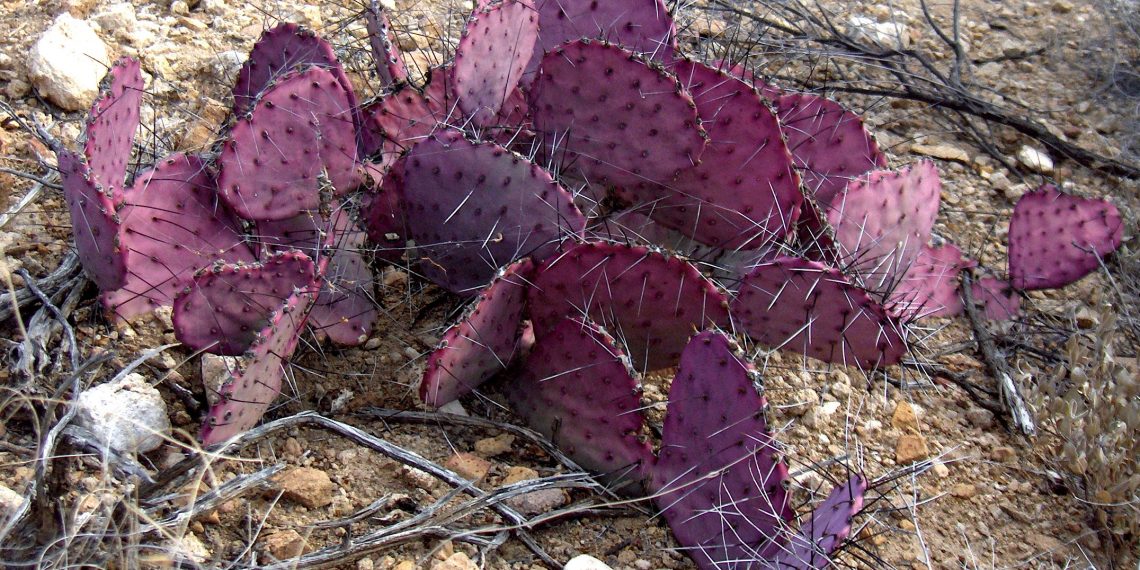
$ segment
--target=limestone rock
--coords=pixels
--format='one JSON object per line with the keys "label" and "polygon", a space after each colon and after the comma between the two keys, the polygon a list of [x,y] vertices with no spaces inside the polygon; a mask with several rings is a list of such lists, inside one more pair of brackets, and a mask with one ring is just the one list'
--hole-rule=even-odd
{"label": "limestone rock", "polygon": [[277,560],[284,560],[296,557],[306,552],[311,550],[303,537],[294,530],[290,529],[276,532],[265,537],[262,541],[262,546],[264,551]]}
{"label": "limestone rock", "polygon": [[171,426],[166,405],[157,389],[150,385],[141,374],[133,373],[116,382],[97,385],[81,393],[77,402],[79,408],[76,420],[78,424],[90,430],[100,442],[117,451],[124,453],[145,453],[158,448],[170,433]]}
{"label": "limestone rock", "polygon": [[446,467],[457,473],[465,478],[476,481],[483,479],[491,468],[491,463],[485,459],[470,453],[460,453],[450,457],[444,465]]}
{"label": "limestone rock", "polygon": [[283,493],[284,498],[294,501],[308,508],[318,508],[326,506],[332,503],[335,486],[325,471],[308,467],[300,467],[289,470],[273,479],[273,487]]}
{"label": "limestone rock", "polygon": [[563,566],[564,570],[611,570],[610,566],[598,559],[586,554],[582,554],[571,559]]}
{"label": "limestone rock", "polygon": [[913,434],[905,434],[899,437],[896,447],[896,463],[902,465],[907,464],[924,459],[930,454],[926,439],[924,436]]}
{"label": "limestone rock", "polygon": [[66,13],[59,15],[53,23],[40,37],[30,51],[28,65],[33,85],[47,99],[66,110],[73,111],[88,109],[98,95],[100,82],[112,63],[105,44],[86,21],[77,19]]}

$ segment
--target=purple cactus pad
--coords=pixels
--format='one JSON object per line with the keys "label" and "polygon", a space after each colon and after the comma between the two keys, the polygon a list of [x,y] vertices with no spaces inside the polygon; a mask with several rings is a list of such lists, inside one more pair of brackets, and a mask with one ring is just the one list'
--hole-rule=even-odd
{"label": "purple cactus pad", "polygon": [[529,425],[550,439],[575,462],[586,469],[603,474],[608,482],[640,481],[653,461],[652,449],[643,438],[644,418],[641,410],[640,383],[627,358],[611,336],[589,320],[563,319],[546,334],[536,339],[533,350],[517,374],[505,384],[505,391],[514,411],[523,417]]}
{"label": "purple cactus pad", "polygon": [[803,196],[798,175],[792,167],[792,159],[784,143],[778,119],[763,98],[745,83],[698,62],[683,60],[675,64],[674,71],[683,86],[692,96],[709,140],[699,165],[681,171],[676,179],[666,184],[644,183],[628,186],[619,195],[628,200],[649,205],[647,209],[654,220],[686,234],[703,243],[728,249],[758,249],[787,236],[798,213]]}
{"label": "purple cactus pad", "polygon": [[1023,290],[1058,288],[1074,282],[1098,268],[1103,257],[1116,250],[1122,242],[1123,224],[1120,213],[1116,206],[1104,199],[1088,199],[1060,193],[1054,186],[1046,184],[1035,191],[1024,194],[1017,203],[1010,221],[1008,259],[1010,280],[1014,287]]}
{"label": "purple cactus pad", "polygon": [[676,32],[672,17],[663,0],[631,0],[601,2],[594,0],[535,0],[534,4],[539,14],[540,31],[538,44],[526,69],[527,76],[533,78],[539,67],[543,55],[554,50],[564,43],[586,38],[603,40],[662,63],[670,62],[676,49]]}
{"label": "purple cactus pad", "polygon": [[298,289],[315,292],[315,267],[313,261],[302,253],[294,251],[277,254],[258,264],[216,265],[203,271],[174,299],[173,322],[176,338],[193,350],[201,350],[221,355],[234,356],[243,354],[253,343],[273,312]]}
{"label": "purple cactus pad", "polygon": [[109,291],[123,286],[127,278],[127,249],[120,247],[119,222],[109,198],[98,189],[86,164],[76,154],[61,148],[57,153],[58,167],[61,178],[65,200],[68,206],[73,228],[73,233],[81,263],[85,271],[101,290]]}
{"label": "purple cactus pad", "polygon": [[543,337],[565,317],[586,315],[623,342],[637,370],[652,371],[676,365],[692,331],[710,326],[725,326],[728,321],[726,296],[691,264],[680,258],[667,256],[644,247],[602,243],[583,243],[569,246],[543,263],[537,271],[528,303],[537,339]]}
{"label": "purple cactus pad", "polygon": [[334,249],[323,272],[322,286],[310,313],[309,322],[311,328],[319,338],[325,337],[341,346],[356,346],[364,343],[370,336],[377,314],[373,293],[374,277],[371,269],[361,253],[365,248],[366,235],[350,218],[344,210],[338,210],[334,217],[334,225],[332,234],[335,238]]}
{"label": "purple cactus pad", "polygon": [[285,23],[264,31],[254,46],[239,73],[233,89],[234,115],[240,117],[252,111],[259,97],[285,74],[296,69],[313,66],[328,70],[351,96],[351,109],[357,104],[352,91],[352,84],[343,70],[330,44],[315,33],[293,23]]}
{"label": "purple cactus pad", "polygon": [[134,138],[140,123],[140,112],[144,85],[139,62],[133,59],[124,57],[115,62],[104,79],[100,95],[91,108],[87,122],[84,154],[90,171],[90,176],[100,189],[118,203],[125,186],[127,174],[127,166],[132,155]]}
{"label": "purple cactus pad", "polygon": [[533,265],[530,260],[524,259],[506,267],[494,281],[482,291],[465,318],[448,330],[444,335],[439,345],[428,357],[419,393],[422,400],[430,406],[439,407],[468,393],[507,367],[520,352],[520,327]]}
{"label": "purple cactus pad", "polygon": [[423,140],[437,129],[448,123],[454,110],[454,98],[450,89],[450,71],[446,68],[436,68],[430,73],[428,82],[422,91],[406,83],[392,93],[385,95],[364,109],[364,128],[378,144],[361,150],[363,155],[373,157],[380,167],[387,167],[416,143]]}
{"label": "purple cactus pad", "polygon": [[535,129],[544,139],[544,152],[580,172],[583,177],[595,184],[630,185],[642,182],[670,183],[680,172],[698,163],[706,143],[692,98],[680,85],[674,76],[649,65],[629,52],[618,47],[602,43],[581,41],[564,45],[544,57],[541,72],[532,89],[530,103]]}
{"label": "purple cactus pad", "polygon": [[937,247],[926,245],[918,254],[914,263],[890,292],[887,303],[892,314],[906,320],[929,317],[948,317],[960,314],[963,308],[959,290],[959,276],[963,269],[975,266],[976,262],[964,258],[959,248],[950,242]]}
{"label": "purple cactus pad", "polygon": [[103,302],[117,318],[126,319],[148,312],[160,306],[170,306],[176,294],[189,284],[195,273],[217,261],[227,263],[254,262],[254,254],[244,242],[239,221],[218,198],[214,181],[201,157],[176,154],[164,159],[151,170],[139,175],[123,196],[124,205],[120,212],[122,245],[129,250],[127,279],[120,289],[105,292]]}
{"label": "purple cactus pad", "polygon": [[865,494],[868,484],[863,476],[855,474],[847,481],[835,487],[829,495],[800,526],[798,532],[793,534],[782,552],[768,560],[765,568],[784,570],[817,570],[829,567],[832,562],[831,554],[845,541],[852,531],[852,520],[863,508]]}
{"label": "purple cactus pad", "polygon": [[472,143],[458,131],[446,130],[416,145],[408,155],[404,169],[404,203],[411,237],[416,241],[423,261],[421,270],[427,278],[453,292],[467,293],[488,283],[499,267],[523,256],[531,255],[540,260],[554,250],[560,241],[569,236],[581,236],[586,221],[574,204],[572,196],[558,185],[546,171],[524,158],[493,143]]}
{"label": "purple cactus pad", "polygon": [[[393,263],[402,263],[409,234],[403,201],[403,175],[406,156],[398,159],[377,179],[373,177],[374,190],[364,195],[361,207],[361,220],[369,238],[376,247],[374,254],[377,258]],[[375,168],[368,168],[369,175],[377,176],[380,171]]]}
{"label": "purple cactus pad", "polygon": [[1011,319],[1019,313],[1021,297],[1018,291],[1009,281],[993,278],[983,278],[971,283],[971,296],[976,306],[981,308],[983,317],[988,320],[999,321]]}
{"label": "purple cactus pad", "polygon": [[280,391],[286,362],[295,350],[315,294],[308,291],[298,291],[281,300],[280,304],[273,308],[263,329],[258,331],[247,355],[248,361],[221,388],[219,401],[210,409],[199,435],[202,445],[212,445],[241,434],[255,426]]}
{"label": "purple cactus pad", "polygon": [[887,167],[886,156],[880,151],[876,142],[866,129],[861,118],[834,101],[815,95],[803,93],[783,95],[775,99],[778,115],[787,137],[787,145],[801,174],[805,186],[822,207],[828,207],[834,196],[846,186],[847,182],[873,169]]}
{"label": "purple cactus pad", "polygon": [[477,12],[470,18],[457,48],[451,72],[460,110],[478,126],[487,126],[494,123],[509,97],[518,85],[524,68],[532,57],[539,30],[538,16],[530,0],[507,0],[482,12]]}
{"label": "purple cactus pad", "polygon": [[394,38],[389,20],[379,0],[370,0],[365,12],[366,24],[370,44],[377,74],[380,80],[381,88],[386,89],[407,81],[408,71],[401,54],[398,45]]}
{"label": "purple cactus pad", "polygon": [[731,567],[734,562],[763,559],[777,553],[786,522],[793,514],[785,484],[789,475],[766,419],[766,400],[756,391],[757,372],[738,355],[730,339],[717,332],[703,332],[692,338],[682,355],[679,369],[670,388],[661,449],[651,480],[655,503],[671,526],[675,538],[701,568]]}
{"label": "purple cactus pad", "polygon": [[218,158],[220,170],[218,184],[221,194],[230,206],[244,218],[255,220],[282,220],[319,207],[322,179],[326,178],[338,196],[357,187],[359,174],[356,165],[356,140],[351,97],[331,72],[319,67],[284,74],[261,95],[250,114],[236,123]]}
{"label": "purple cactus pad", "polygon": [[915,264],[919,253],[928,242],[939,207],[941,184],[936,167],[929,161],[921,161],[898,171],[875,170],[848,183],[844,190],[834,196],[827,211],[828,220],[834,229],[835,244],[839,250],[839,263],[859,278],[865,288],[878,293],[886,292]]}
{"label": "purple cactus pad", "polygon": [[799,352],[826,362],[836,362],[868,369],[897,363],[907,351],[903,325],[862,289],[854,285],[837,270],[816,262],[794,257],[781,257],[771,262],[759,265],[744,280],[731,306],[734,321],[757,342],[770,347]]}

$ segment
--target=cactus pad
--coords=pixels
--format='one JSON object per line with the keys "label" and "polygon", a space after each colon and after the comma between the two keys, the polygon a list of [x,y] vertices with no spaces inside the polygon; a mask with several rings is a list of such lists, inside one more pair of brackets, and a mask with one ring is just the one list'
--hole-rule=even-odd
{"label": "cactus pad", "polygon": [[315,266],[309,257],[299,252],[287,252],[275,255],[258,264],[216,265],[201,272],[190,285],[175,298],[173,314],[174,329],[178,340],[193,350],[201,350],[225,356],[242,355],[257,338],[272,313],[298,289],[313,290]]}
{"label": "cactus pad", "polygon": [[429,355],[420,388],[420,398],[430,406],[439,407],[464,395],[506,368],[519,352],[520,330],[528,285],[534,264],[524,259],[505,268],[491,284],[482,291],[465,318],[448,330],[444,335],[439,346]]}
{"label": "cactus pad", "polygon": [[139,62],[130,58],[121,58],[112,66],[104,80],[100,95],[91,108],[86,127],[85,155],[92,179],[103,192],[118,201],[124,189],[128,163],[132,155],[134,137],[139,126],[141,105],[144,85]]}
{"label": "cactus pad", "polygon": [[872,291],[883,292],[891,288],[916,261],[919,253],[929,241],[939,206],[941,184],[936,167],[929,161],[922,161],[898,171],[876,170],[848,183],[844,190],[833,198],[827,211],[827,217],[835,232],[834,239],[839,251],[839,262],[857,274],[865,287]]}
{"label": "cactus pad", "polygon": [[675,365],[692,331],[710,326],[721,326],[727,323],[727,304],[724,294],[692,265],[681,258],[667,256],[644,247],[602,243],[573,244],[541,264],[537,272],[528,300],[536,338],[542,338],[566,316],[588,316],[622,341],[638,371],[651,371]]}
{"label": "cactus pad", "polygon": [[387,89],[397,84],[407,81],[408,72],[399,50],[398,44],[393,37],[390,23],[379,0],[370,0],[365,12],[366,24],[370,44],[377,74],[380,80],[382,89]]}
{"label": "cactus pad", "polygon": [[120,212],[122,245],[129,250],[127,278],[122,288],[104,293],[105,305],[120,318],[129,318],[152,310],[159,306],[170,306],[176,294],[186,286],[197,272],[218,260],[228,263],[254,262],[254,254],[244,242],[239,221],[217,197],[213,180],[200,157],[175,154],[161,161],[155,168],[140,175],[123,195],[124,205]]}
{"label": "cactus pad", "polygon": [[421,270],[429,279],[454,292],[468,292],[489,282],[499,267],[527,254],[540,259],[554,250],[561,239],[567,236],[580,236],[585,224],[584,218],[574,205],[571,195],[559,186],[546,171],[521,156],[492,143],[474,143],[466,140],[460,132],[448,130],[416,145],[407,156],[404,172],[404,201],[410,233],[424,259]]}
{"label": "cactus pad", "polygon": [[1000,321],[1012,318],[1020,312],[1020,295],[1010,282],[994,278],[983,278],[971,283],[971,296],[976,306],[981,308],[983,317],[989,320]]}
{"label": "cactus pad", "polygon": [[847,182],[873,169],[887,167],[886,158],[871,135],[867,131],[861,118],[832,100],[810,94],[784,94],[775,100],[777,111],[787,137],[787,145],[801,174],[805,187],[822,206],[828,206],[834,196],[846,186]]}
{"label": "cactus pad", "polygon": [[964,268],[975,266],[976,262],[964,258],[959,248],[953,244],[948,242],[940,246],[925,245],[918,254],[915,262],[907,271],[891,291],[887,300],[891,313],[903,319],[910,319],[939,316],[949,317],[960,314],[962,310],[962,301],[959,294],[959,275]]}
{"label": "cactus pad", "polygon": [[1047,184],[1035,191],[1024,194],[1017,203],[1010,221],[1009,240],[1009,273],[1011,282],[1015,288],[1026,290],[1057,288],[1073,283],[1099,267],[1101,258],[1116,250],[1122,242],[1123,224],[1118,208],[1106,200],[1088,199],[1060,193],[1055,187]]}
{"label": "cactus pad", "polygon": [[622,195],[633,202],[652,203],[651,217],[704,243],[728,249],[757,249],[788,235],[803,198],[798,175],[794,170],[776,117],[762,97],[743,82],[700,63],[685,60],[676,63],[674,71],[686,90],[691,93],[709,141],[698,165],[681,171],[675,180],[666,184],[645,183],[629,186]]}
{"label": "cactus pad", "polygon": [[757,342],[766,346],[794,351],[825,361],[870,368],[897,363],[907,351],[903,325],[863,290],[854,285],[838,271],[816,262],[793,257],[781,257],[773,261],[759,265],[744,280],[730,308],[735,321]]}
{"label": "cactus pad", "polygon": [[797,533],[793,534],[782,552],[770,561],[770,568],[794,570],[812,570],[826,568],[832,563],[831,555],[850,535],[852,528],[852,518],[862,510],[868,482],[863,476],[856,474],[842,484],[836,486],[825,500],[817,506],[810,516],[800,526]]}
{"label": "cactus pad", "polygon": [[242,433],[255,426],[280,391],[287,361],[296,348],[314,297],[311,291],[297,291],[280,301],[268,315],[268,321],[261,330],[257,332],[249,351],[248,360],[240,371],[235,372],[230,380],[221,387],[219,400],[210,410],[204,422],[199,437],[204,445],[216,444]]}
{"label": "cactus pad", "polygon": [[532,75],[539,67],[542,56],[563,44],[583,38],[600,39],[623,47],[628,50],[664,63],[671,61],[676,47],[676,32],[671,15],[662,0],[645,0],[600,2],[595,0],[535,0],[534,4],[539,14],[539,43],[527,68],[528,75]]}
{"label": "cactus pad", "polygon": [[[335,74],[338,81],[345,89],[351,91],[351,84],[343,71],[331,45],[325,40],[311,31],[291,23],[285,23],[266,30],[254,45],[239,73],[233,89],[234,115],[240,117],[251,111],[258,99],[278,78],[295,69],[310,66],[324,68]],[[353,95],[353,107],[356,102]]]}
{"label": "cactus pad", "polygon": [[653,460],[652,450],[642,436],[644,417],[640,410],[640,384],[626,356],[606,332],[588,320],[571,318],[562,320],[546,334],[536,339],[534,348],[517,375],[506,383],[505,390],[514,410],[582,467],[606,475],[608,480],[641,480]]}
{"label": "cactus pad", "polygon": [[597,184],[630,185],[645,181],[669,184],[681,170],[696,165],[705,146],[704,131],[700,128],[693,100],[681,87],[675,77],[647,64],[622,48],[601,43],[584,41],[564,45],[543,58],[541,72],[532,89],[530,105],[536,131],[545,138],[544,152],[579,170],[585,179]]}
{"label": "cactus pad", "polygon": [[310,326],[319,338],[326,337],[339,345],[356,346],[364,343],[370,335],[377,315],[376,304],[373,299],[373,273],[361,253],[365,248],[366,234],[355,225],[344,210],[339,210],[334,216],[333,234],[336,238],[333,251],[323,272],[322,287],[309,315]]}
{"label": "cactus pad", "polygon": [[415,144],[424,139],[442,125],[447,123],[453,110],[454,98],[450,93],[450,73],[447,68],[436,68],[429,75],[429,81],[422,91],[409,84],[403,84],[393,92],[382,97],[364,109],[364,130],[368,132],[370,139],[379,143],[362,149],[362,155],[373,157],[382,168],[388,166]]}
{"label": "cactus pad", "polygon": [[470,19],[457,48],[454,63],[451,72],[460,110],[472,119],[475,125],[484,126],[492,124],[505,104],[509,96],[518,86],[523,70],[532,56],[539,30],[538,16],[529,0],[506,0],[482,12],[478,12]]}
{"label": "cactus pad", "polygon": [[249,115],[236,123],[218,158],[220,169],[218,183],[221,194],[230,206],[244,218],[256,220],[282,220],[319,207],[322,179],[327,179],[338,195],[355,188],[358,174],[355,164],[357,147],[353,115],[353,103],[349,95],[330,71],[315,67],[283,75],[261,95]]}
{"label": "cactus pad", "polygon": [[85,271],[101,290],[108,291],[121,287],[127,280],[127,250],[121,247],[119,233],[119,221],[109,198],[101,192],[93,180],[87,165],[76,154],[61,148],[57,153],[60,176],[73,227],[73,233],[80,260]]}
{"label": "cactus pad", "polygon": [[[369,238],[376,247],[374,255],[380,259],[394,263],[401,262],[407,248],[408,232],[403,202],[403,173],[406,157],[401,157],[389,167],[379,180],[374,180],[375,188],[364,196],[361,207],[361,221]],[[378,173],[376,169],[369,169],[369,173]]]}
{"label": "cactus pad", "polygon": [[661,450],[651,478],[656,501],[677,539],[701,568],[729,567],[736,561],[765,559],[778,551],[784,523],[793,514],[784,484],[789,475],[777,444],[767,426],[765,399],[755,390],[756,371],[737,354],[730,340],[718,332],[702,332],[693,338],[683,352],[679,369],[670,389]]}

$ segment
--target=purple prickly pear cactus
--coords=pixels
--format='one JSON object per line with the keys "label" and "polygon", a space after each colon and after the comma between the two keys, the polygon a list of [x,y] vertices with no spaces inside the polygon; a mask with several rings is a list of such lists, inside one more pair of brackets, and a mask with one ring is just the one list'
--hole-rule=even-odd
{"label": "purple prickly pear cactus", "polygon": [[82,159],[66,149],[57,149],[58,163],[65,199],[68,205],[73,227],[73,232],[80,259],[86,273],[102,290],[107,291],[121,287],[127,280],[127,250],[121,246],[119,232],[119,220],[115,213],[115,208],[108,196],[100,191],[89,169]]}
{"label": "purple prickly pear cactus", "polygon": [[84,152],[91,177],[100,189],[118,203],[124,189],[128,162],[132,155],[134,137],[139,126],[141,103],[144,86],[139,61],[129,58],[121,58],[112,67],[104,79],[100,95],[91,108],[87,122],[85,147]]}
{"label": "purple prickly pear cactus", "polygon": [[527,258],[504,268],[496,279],[481,292],[466,316],[444,334],[439,345],[428,357],[419,391],[421,399],[430,406],[439,407],[468,393],[507,367],[519,354],[522,347],[520,343],[523,311],[526,303],[526,292],[533,270],[533,263]]}
{"label": "purple prickly pear cactus", "polygon": [[240,71],[232,92],[234,100],[233,114],[239,118],[252,111],[259,97],[285,74],[299,67],[318,67],[330,71],[350,99],[349,110],[357,106],[351,83],[341,67],[332,47],[328,42],[311,31],[291,23],[285,23],[265,31],[253,47],[248,58]]}
{"label": "purple prickly pear cactus", "polygon": [[350,218],[344,210],[338,210],[334,217],[330,234],[336,238],[332,241],[327,267],[323,268],[321,289],[309,315],[310,327],[319,339],[326,338],[341,346],[356,346],[364,343],[370,335],[377,316],[376,303],[373,298],[373,274],[361,252],[365,250],[366,234]]}
{"label": "purple prickly pear cactus", "polygon": [[787,145],[801,174],[805,186],[813,198],[825,209],[832,201],[833,197],[845,187],[847,182],[873,169],[887,167],[887,160],[859,116],[831,100],[811,94],[784,94],[775,99],[778,115],[787,137]]}
{"label": "purple prickly pear cactus", "polygon": [[604,43],[581,41],[563,45],[543,58],[541,72],[533,86],[529,103],[536,131],[543,137],[543,151],[552,158],[570,163],[592,184],[628,185],[646,182],[669,183],[683,170],[697,164],[706,144],[692,97],[682,89],[676,77],[646,63],[626,50]]}
{"label": "purple prickly pear cactus", "polygon": [[905,320],[939,316],[946,317],[958,315],[962,310],[962,302],[959,292],[959,276],[962,270],[975,266],[976,262],[964,258],[960,249],[948,242],[940,246],[925,245],[916,257],[916,261],[906,272],[890,292],[887,301],[891,313]]}
{"label": "purple prickly pear cactus", "polygon": [[566,316],[586,315],[615,336],[622,339],[635,366],[640,371],[655,370],[675,365],[693,329],[726,325],[729,320],[725,295],[692,265],[680,258],[665,255],[644,247],[590,242],[570,246],[540,264],[528,296],[529,310],[537,338],[542,338]]}
{"label": "purple prickly pear cactus", "polygon": [[392,93],[379,99],[364,109],[364,129],[376,144],[362,148],[362,155],[374,157],[380,167],[386,167],[392,164],[398,157],[442,126],[450,122],[455,101],[450,88],[450,71],[446,68],[436,68],[430,72],[428,84],[421,90],[405,83]]}
{"label": "purple prickly pear cactus", "polygon": [[534,349],[515,376],[506,383],[506,392],[513,408],[535,429],[549,438],[582,467],[601,473],[611,482],[642,480],[653,461],[653,452],[643,436],[644,418],[641,411],[640,382],[627,357],[609,334],[592,322],[578,318],[568,318],[561,321],[543,336],[536,339]]}
{"label": "purple prickly pear cactus", "polygon": [[799,178],[783,140],[778,119],[763,98],[745,83],[704,64],[682,59],[672,68],[686,90],[691,93],[709,141],[698,165],[682,170],[675,179],[661,183],[645,182],[628,186],[618,195],[635,202],[652,204],[647,210],[652,218],[701,242],[726,249],[758,249],[789,235],[803,198]]}
{"label": "purple prickly pear cactus", "polygon": [[495,144],[470,142],[458,131],[449,130],[437,134],[415,146],[408,155],[404,168],[403,199],[410,236],[415,239],[423,258],[422,271],[429,279],[454,292],[467,293],[486,284],[500,266],[528,254],[540,259],[552,252],[564,237],[581,236],[586,221],[574,204],[572,196],[558,185],[546,171],[522,157]]}
{"label": "purple prickly pear cactus", "polygon": [[243,354],[257,338],[273,311],[297,289],[313,289],[316,268],[312,260],[303,253],[295,251],[273,255],[258,264],[216,265],[201,272],[190,285],[174,299],[173,322],[177,339],[193,350],[201,350],[221,355],[235,356]]}
{"label": "purple prickly pear cactus", "polygon": [[983,317],[989,320],[1000,321],[1012,318],[1019,313],[1021,297],[1017,289],[1008,281],[990,277],[986,277],[971,283],[971,296],[976,305],[980,306]]}
{"label": "purple prickly pear cactus", "polygon": [[855,474],[842,484],[836,486],[825,500],[819,504],[808,518],[800,524],[798,531],[792,534],[780,553],[766,562],[765,568],[796,570],[815,570],[829,567],[832,561],[831,555],[851,534],[853,517],[862,510],[868,482],[862,475]]}
{"label": "purple prickly pear cactus", "polygon": [[784,537],[784,523],[794,515],[785,486],[789,473],[766,421],[766,400],[755,390],[756,371],[740,357],[729,339],[718,332],[703,332],[692,338],[682,354],[679,368],[671,386],[660,454],[652,473],[651,487],[655,500],[679,542],[701,568],[731,567],[734,563],[763,560],[776,554]]}
{"label": "purple prickly pear cactus", "polygon": [[280,391],[285,370],[285,363],[296,348],[316,293],[309,290],[298,290],[276,301],[267,314],[267,322],[256,333],[249,348],[246,363],[221,387],[219,401],[209,411],[199,435],[201,442],[206,446],[222,442],[255,426]]}
{"label": "purple prickly pear cactus", "polygon": [[663,0],[644,0],[600,2],[595,0],[536,0],[534,3],[539,15],[539,40],[526,70],[528,76],[533,77],[544,54],[555,50],[562,44],[583,38],[600,39],[623,47],[630,51],[663,63],[670,62],[676,49],[676,32],[672,17]]}
{"label": "purple prickly pear cactus", "polygon": [[337,196],[354,189],[358,181],[356,162],[357,147],[353,116],[354,104],[351,95],[331,72],[323,68],[312,67],[283,75],[263,91],[248,115],[237,122],[218,158],[220,170],[218,184],[222,196],[241,217],[256,220],[282,220],[319,207],[322,180],[327,178]]}
{"label": "purple prickly pear cactus", "polygon": [[531,58],[539,32],[538,16],[530,0],[506,0],[482,12],[477,11],[469,21],[457,48],[451,72],[460,110],[478,126],[486,126],[492,124],[518,85],[524,68]]}
{"label": "purple prickly pear cactus", "polygon": [[[393,263],[402,263],[409,234],[403,200],[403,175],[406,156],[397,159],[379,178],[373,178],[373,190],[364,195],[361,206],[361,223],[375,248],[374,254],[377,258]],[[370,175],[377,175],[380,171],[376,168],[365,168]]]}
{"label": "purple prickly pear cactus", "polygon": [[858,366],[868,369],[897,363],[908,351],[903,325],[864,290],[856,286],[837,270],[816,262],[793,257],[781,257],[773,261],[759,265],[744,280],[731,306],[734,321],[754,340],[769,347],[797,351],[820,360]]}
{"label": "purple prickly pear cactus", "polygon": [[939,206],[941,185],[937,170],[931,161],[922,161],[898,171],[875,170],[848,183],[831,201],[826,214],[834,232],[840,266],[850,267],[868,290],[881,293],[890,289],[915,264],[919,254],[929,241]]}
{"label": "purple prickly pear cactus", "polygon": [[1058,288],[1073,283],[1099,267],[1101,258],[1116,250],[1122,242],[1123,222],[1117,207],[1106,200],[1087,199],[1060,193],[1054,186],[1046,184],[1035,191],[1024,194],[1017,203],[1010,221],[1009,239],[1009,276],[1013,287],[1023,290]]}
{"label": "purple prickly pear cactus", "polygon": [[119,318],[126,319],[172,303],[175,295],[185,287],[196,272],[219,260],[226,263],[254,262],[254,254],[244,242],[239,221],[218,198],[214,181],[201,157],[176,154],[165,158],[151,170],[139,175],[132,186],[123,193],[124,205],[120,211],[122,245],[129,251],[126,280],[120,289],[104,290],[103,301],[109,310]]}
{"label": "purple prickly pear cactus", "polygon": [[407,81],[408,71],[398,47],[398,43],[394,40],[390,23],[379,0],[369,0],[365,13],[368,35],[377,74],[380,80],[382,89],[387,89]]}

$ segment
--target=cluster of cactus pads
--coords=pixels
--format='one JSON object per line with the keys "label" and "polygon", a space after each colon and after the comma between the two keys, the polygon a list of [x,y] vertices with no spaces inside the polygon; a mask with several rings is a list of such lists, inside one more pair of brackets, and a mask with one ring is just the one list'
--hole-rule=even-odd
{"label": "cluster of cactus pads", "polygon": [[[137,62],[116,63],[90,117],[83,154],[57,149],[80,254],[110,313],[122,319],[171,305],[177,337],[191,349],[245,357],[207,416],[201,439],[214,444],[254,426],[280,389],[284,366],[305,330],[346,346],[366,340],[375,318],[371,261],[397,262],[449,291],[476,299],[427,359],[420,395],[431,407],[447,404],[499,375],[517,412],[584,466],[627,488],[650,492],[679,540],[701,567],[823,568],[848,534],[868,483],[860,474],[840,483],[814,512],[796,523],[779,446],[767,426],[759,376],[736,348],[736,340],[868,370],[898,363],[908,352],[908,325],[916,319],[961,312],[960,274],[978,271],[957,247],[932,235],[942,184],[930,161],[893,170],[858,116],[822,96],[782,91],[729,64],[708,65],[681,54],[670,14],[661,0],[495,0],[478,2],[450,63],[430,71],[424,85],[412,84],[383,11],[374,0],[365,10],[382,95],[360,104],[329,43],[291,24],[268,30],[256,44],[233,89],[233,116],[212,153],[172,156],[127,180],[143,85]],[[1088,273],[1121,243],[1122,223],[1115,206],[1043,188],[1022,197],[1011,220],[1008,277],[973,281],[972,296],[991,319],[1013,316],[1021,291],[1064,286]],[[660,445],[650,443],[640,393],[642,375],[675,369]]]}

